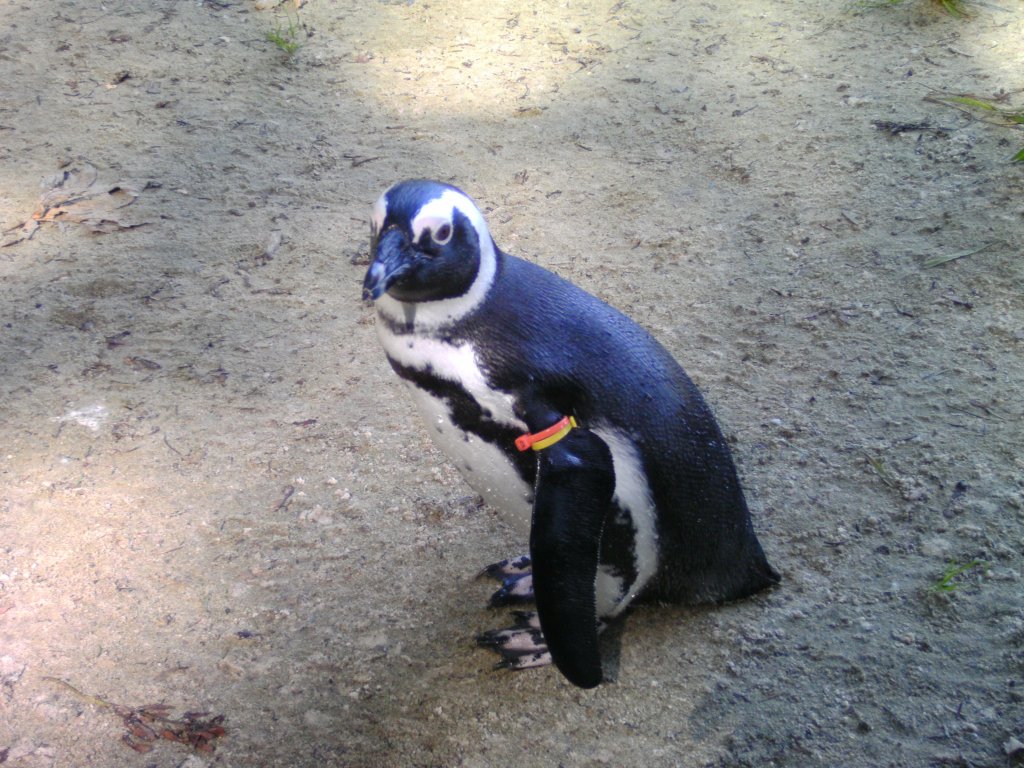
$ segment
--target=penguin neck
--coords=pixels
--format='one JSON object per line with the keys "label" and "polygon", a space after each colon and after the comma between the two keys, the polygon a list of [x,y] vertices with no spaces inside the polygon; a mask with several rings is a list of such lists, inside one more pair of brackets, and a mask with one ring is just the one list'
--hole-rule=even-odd
{"label": "penguin neck", "polygon": [[419,302],[403,302],[385,293],[375,302],[378,313],[395,331],[402,329],[406,333],[430,333],[452,325],[473,312],[484,302],[495,281],[502,255],[488,235],[480,239],[480,259],[477,274],[470,286],[463,294],[451,298]]}

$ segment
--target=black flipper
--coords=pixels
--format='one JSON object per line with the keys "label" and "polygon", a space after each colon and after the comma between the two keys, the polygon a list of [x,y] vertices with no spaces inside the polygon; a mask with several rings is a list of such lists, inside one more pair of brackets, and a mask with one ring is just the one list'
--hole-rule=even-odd
{"label": "black flipper", "polygon": [[601,661],[599,652],[595,589],[602,531],[614,490],[614,472],[610,451],[603,441],[585,429],[575,429],[553,445],[538,452],[538,467],[530,542],[535,600],[542,631],[553,662],[569,681],[582,688],[594,688],[602,681]]}

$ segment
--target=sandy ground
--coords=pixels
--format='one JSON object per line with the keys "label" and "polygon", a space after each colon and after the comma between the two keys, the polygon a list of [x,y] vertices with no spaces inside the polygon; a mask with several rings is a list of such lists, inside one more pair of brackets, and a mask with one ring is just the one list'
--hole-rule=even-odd
{"label": "sandy ground", "polygon": [[[868,11],[837,1],[349,2],[310,1],[299,11],[237,2],[5,0],[0,5],[0,762],[16,766],[1008,766],[1024,733],[1024,168],[1007,163],[1024,135],[925,100],[931,89],[1023,100],[1024,6],[1015,0],[979,5],[972,20],[953,19],[925,1]],[[360,302],[371,202],[394,181],[419,175],[455,182],[481,202],[499,245],[554,269],[631,314],[666,344],[705,391],[733,445],[763,544],[785,580],[773,593],[715,610],[640,608],[605,642],[610,684],[581,693],[552,671],[500,673],[472,636],[508,620],[484,607],[491,586],[473,579],[478,567],[525,548],[434,450],[376,343],[372,311]],[[213,754],[160,740],[144,755],[123,744],[125,714],[75,694],[53,678],[125,709],[156,703],[225,717]],[[934,589],[949,565],[975,563],[944,592]],[[302,44],[292,57],[266,39],[273,30]],[[925,261],[982,249],[938,267]]]}

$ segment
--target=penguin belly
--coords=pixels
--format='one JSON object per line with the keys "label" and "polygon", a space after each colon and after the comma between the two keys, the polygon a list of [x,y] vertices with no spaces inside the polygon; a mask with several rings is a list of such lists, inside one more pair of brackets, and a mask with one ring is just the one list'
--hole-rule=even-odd
{"label": "penguin belly", "polygon": [[456,399],[463,405],[472,404],[480,419],[488,419],[495,425],[522,433],[527,428],[514,414],[514,397],[493,387],[479,366],[474,346],[467,342],[454,344],[442,339],[395,331],[378,317],[378,336],[392,366],[407,385],[431,437],[472,487],[514,527],[522,533],[529,534],[532,515],[533,491],[509,457],[501,448],[455,422]]}
{"label": "penguin belly", "polygon": [[506,521],[523,535],[528,535],[531,523],[533,496],[532,488],[519,474],[517,469],[502,450],[478,436],[459,427],[453,420],[451,408],[445,400],[430,393],[410,381],[406,381],[414,402],[434,442],[455,466],[473,489],[482,496],[487,504],[498,510]]}

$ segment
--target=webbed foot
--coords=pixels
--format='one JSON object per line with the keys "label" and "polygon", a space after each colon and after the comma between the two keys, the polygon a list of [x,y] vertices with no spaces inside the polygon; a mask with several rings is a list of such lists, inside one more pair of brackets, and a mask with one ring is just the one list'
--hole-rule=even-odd
{"label": "webbed foot", "polygon": [[487,566],[480,572],[479,576],[492,578],[501,581],[502,585],[491,597],[489,603],[490,607],[495,608],[531,603],[534,599],[533,584],[530,555],[523,555],[518,557],[507,559]]}
{"label": "webbed foot", "polygon": [[478,577],[487,577],[501,580],[505,577],[519,574],[530,573],[532,566],[530,555],[522,555],[514,558],[509,558],[487,566],[480,571]]}
{"label": "webbed foot", "polygon": [[[552,660],[544,639],[536,611],[513,611],[514,625],[508,628],[487,630],[476,637],[478,645],[494,651],[502,657],[495,668],[515,670],[527,669],[551,664]],[[531,560],[528,554],[487,565],[478,576],[491,578],[501,582],[501,587],[490,597],[489,606],[495,608],[532,602],[534,598]]]}
{"label": "webbed foot", "polygon": [[489,630],[477,636],[478,645],[496,651],[502,659],[497,663],[496,668],[515,670],[520,670],[549,665],[552,661],[540,627],[536,612],[515,611],[515,624],[511,628]]}

